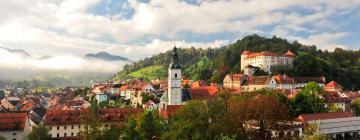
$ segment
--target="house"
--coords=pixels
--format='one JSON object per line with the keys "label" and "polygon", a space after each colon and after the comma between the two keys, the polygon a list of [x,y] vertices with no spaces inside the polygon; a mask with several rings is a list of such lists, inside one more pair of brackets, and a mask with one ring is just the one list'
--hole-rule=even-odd
{"label": "house", "polygon": [[154,87],[150,84],[146,84],[146,82],[141,88],[141,92],[147,93],[154,92],[155,91]]}
{"label": "house", "polygon": [[118,94],[121,92],[119,90],[121,86],[121,84],[114,84],[112,85],[110,90],[111,94]]}
{"label": "house", "polygon": [[128,85],[123,85],[119,88],[119,92],[122,97],[125,97],[127,88],[128,88]]}
{"label": "house", "polygon": [[106,101],[108,101],[108,95],[106,94],[96,94],[96,99],[98,103]]}
{"label": "house", "polygon": [[302,131],[310,125],[315,123],[319,125],[318,130],[320,134],[328,135],[329,136],[335,139],[359,139],[360,123],[360,117],[357,117],[353,116],[352,112],[334,112],[330,113],[326,113],[306,114],[301,114],[296,120],[302,124]]}
{"label": "house", "polygon": [[330,81],[329,83],[324,86],[324,91],[334,92],[338,92],[342,90],[342,86],[334,81]]}
{"label": "house", "polygon": [[30,129],[27,113],[0,113],[0,135],[4,137],[5,137],[6,140],[22,140],[26,139],[27,134],[30,132],[31,128]]}
{"label": "house", "polygon": [[[90,110],[86,109],[80,110],[50,110],[46,113],[45,118],[45,124],[49,130],[49,135],[53,138],[80,139],[81,131],[85,131],[86,124],[83,123],[82,118],[86,118],[91,116],[90,114]],[[129,117],[135,117],[142,111],[141,109],[127,108],[110,108],[106,109],[99,109],[97,113],[96,117],[99,122],[103,123],[103,126],[99,126],[99,130],[105,127],[109,127],[107,123],[112,123],[120,127],[125,125]]]}
{"label": "house", "polygon": [[241,55],[241,70],[244,70],[245,67],[249,65],[253,66],[258,67],[262,70],[267,71],[265,72],[270,72],[272,66],[287,66],[292,67],[293,65],[293,61],[295,56],[296,55],[289,50],[285,53],[283,54],[278,54],[270,52],[265,51],[259,52],[252,52],[245,50],[247,51],[243,51]]}
{"label": "house", "polygon": [[158,103],[157,105],[154,101],[150,100],[148,101],[144,104],[143,103],[143,108],[146,110],[153,110],[151,111],[156,110],[158,109]]}
{"label": "house", "polygon": [[30,127],[43,123],[43,120],[47,110],[42,106],[38,106],[40,107],[36,107],[31,110],[28,115],[30,124]]}
{"label": "house", "polygon": [[18,109],[16,108],[17,104],[21,101],[20,100],[18,97],[14,96],[8,96],[1,100],[1,106],[9,111],[15,111]]}
{"label": "house", "polygon": [[223,82],[223,87],[228,89],[232,89],[239,90],[241,89],[241,86],[247,77],[245,76],[247,75],[237,74],[227,74],[224,79]]}
{"label": "house", "polygon": [[324,87],[325,79],[324,77],[290,77],[286,75],[277,75],[272,77],[276,80],[276,89],[287,89],[291,90],[298,89],[304,87],[307,83],[312,82],[317,82],[320,87]]}
{"label": "house", "polygon": [[241,87],[241,91],[252,92],[257,90],[266,88],[273,89],[276,87],[276,81],[273,77],[265,76],[252,76],[247,78]]}

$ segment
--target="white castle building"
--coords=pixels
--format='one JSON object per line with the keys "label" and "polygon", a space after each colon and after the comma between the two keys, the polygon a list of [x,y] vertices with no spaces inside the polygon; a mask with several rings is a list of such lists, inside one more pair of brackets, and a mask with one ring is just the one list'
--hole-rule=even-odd
{"label": "white castle building", "polygon": [[265,51],[259,52],[257,52],[243,51],[241,55],[241,70],[244,70],[245,67],[249,65],[253,66],[258,67],[263,70],[267,72],[270,72],[271,70],[271,66],[287,66],[292,67],[293,65],[293,61],[295,56],[294,52],[293,54],[290,50],[283,54],[278,54],[270,52]]}

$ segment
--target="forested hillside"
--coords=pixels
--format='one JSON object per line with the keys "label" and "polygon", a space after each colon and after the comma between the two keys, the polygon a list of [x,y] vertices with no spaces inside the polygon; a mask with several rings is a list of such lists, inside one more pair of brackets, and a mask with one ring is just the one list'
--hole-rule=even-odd
{"label": "forested hillside", "polygon": [[[275,37],[267,38],[256,35],[251,35],[239,40],[233,44],[216,49],[210,48],[205,50],[192,48],[178,50],[179,54],[180,63],[184,72],[185,77],[195,80],[205,80],[211,82],[221,83],[225,75],[229,73],[236,73],[240,72],[240,55],[242,51],[247,50],[254,52],[265,51],[269,51],[277,53],[284,53],[289,49],[297,55],[294,61],[294,69],[273,68],[273,74],[287,74],[291,76],[325,76],[327,81],[335,80],[348,89],[352,89],[356,90],[360,89],[360,50],[345,50],[338,48],[333,52],[324,51],[316,48],[316,46],[309,46],[300,44],[296,41],[290,42],[285,39]],[[171,60],[170,50],[168,51],[129,65],[125,65],[122,71],[118,72],[117,79],[139,78],[144,78],[144,80],[150,80],[145,73],[141,77],[134,77],[131,73],[150,66],[162,66],[166,69]],[[157,78],[164,78],[166,75],[166,70],[159,73],[157,71]]]}

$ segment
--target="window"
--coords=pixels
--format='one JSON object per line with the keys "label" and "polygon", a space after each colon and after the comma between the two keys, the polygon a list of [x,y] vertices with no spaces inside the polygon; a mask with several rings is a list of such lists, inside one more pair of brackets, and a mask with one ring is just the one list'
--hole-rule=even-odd
{"label": "window", "polygon": [[74,129],[74,126],[72,124],[71,129]]}
{"label": "window", "polygon": [[74,136],[74,133],[72,131],[71,136]]}
{"label": "window", "polygon": [[13,133],[13,135],[16,135],[16,133]]}
{"label": "window", "polygon": [[64,126],[64,130],[68,129],[67,128],[67,126]]}
{"label": "window", "polygon": [[175,78],[177,78],[177,73],[175,73]]}
{"label": "window", "polygon": [[79,130],[80,129],[80,125],[78,125]]}
{"label": "window", "polygon": [[59,130],[59,126],[57,126],[57,130]]}
{"label": "window", "polygon": [[59,138],[59,133],[57,133],[57,138]]}
{"label": "window", "polygon": [[67,137],[67,133],[64,133],[64,137]]}
{"label": "window", "polygon": [[50,125],[49,130],[52,130],[52,127]]}

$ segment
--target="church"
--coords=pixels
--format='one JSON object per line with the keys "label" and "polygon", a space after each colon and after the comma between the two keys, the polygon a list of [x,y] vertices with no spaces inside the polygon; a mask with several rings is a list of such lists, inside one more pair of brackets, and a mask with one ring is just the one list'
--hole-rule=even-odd
{"label": "church", "polygon": [[176,47],[174,47],[172,53],[172,60],[168,68],[168,87],[167,92],[164,93],[160,100],[159,111],[160,115],[164,116],[166,118],[168,117],[181,107],[181,105],[185,105],[186,101],[191,99],[190,93],[188,89],[183,89],[181,86],[181,78],[182,74],[181,73],[181,67],[179,63],[179,58]]}

